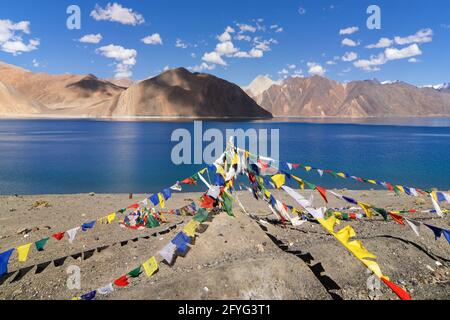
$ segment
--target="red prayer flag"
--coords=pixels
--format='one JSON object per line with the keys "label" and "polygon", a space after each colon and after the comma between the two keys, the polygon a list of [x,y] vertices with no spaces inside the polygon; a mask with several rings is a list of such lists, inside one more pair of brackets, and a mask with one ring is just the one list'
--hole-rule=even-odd
{"label": "red prayer flag", "polygon": [[381,279],[401,300],[412,300],[412,299],[408,293],[405,290],[383,277],[381,277]]}
{"label": "red prayer flag", "polygon": [[390,183],[386,183],[386,185],[388,189],[388,190],[393,191],[394,189]]}
{"label": "red prayer flag", "polygon": [[397,222],[399,224],[404,225],[404,218],[401,216],[393,213],[389,213],[389,214],[393,220]]}
{"label": "red prayer flag", "polygon": [[119,278],[114,281],[114,284],[120,287],[124,287],[128,285],[129,285],[129,283],[126,275],[123,276]]}
{"label": "red prayer flag", "polygon": [[292,164],[292,166],[294,169],[298,169],[300,166],[300,164]]}
{"label": "red prayer flag", "polygon": [[325,201],[325,202],[329,203],[328,202],[326,195],[326,189],[323,188],[319,186],[316,186],[316,189],[320,194]]}
{"label": "red prayer flag", "polygon": [[190,178],[187,178],[180,182],[183,184],[189,184],[196,185],[196,183],[195,179],[192,178],[192,177],[188,177]]}
{"label": "red prayer flag", "polygon": [[204,195],[202,198],[201,208],[209,209],[213,208],[214,204],[214,199],[213,199],[207,195]]}
{"label": "red prayer flag", "polygon": [[59,232],[61,233],[57,233],[53,235],[52,236],[52,237],[59,241],[64,237],[65,233],[66,232]]}
{"label": "red prayer flag", "polygon": [[136,204],[131,205],[126,208],[128,209],[135,209],[139,208],[139,204],[136,203]]}

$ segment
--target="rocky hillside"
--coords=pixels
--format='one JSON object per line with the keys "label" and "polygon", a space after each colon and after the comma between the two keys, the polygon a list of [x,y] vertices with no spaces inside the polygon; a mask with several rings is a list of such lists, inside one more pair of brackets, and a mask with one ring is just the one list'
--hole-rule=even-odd
{"label": "rocky hillside", "polygon": [[444,90],[440,91],[432,88],[421,88],[399,81],[382,84],[376,80],[354,81],[347,84],[343,84],[320,76],[316,76],[308,78],[291,78],[286,80],[281,84],[272,86],[258,95],[253,96],[256,102],[276,116],[321,117],[366,117],[413,116],[437,116],[450,115],[450,94]]}

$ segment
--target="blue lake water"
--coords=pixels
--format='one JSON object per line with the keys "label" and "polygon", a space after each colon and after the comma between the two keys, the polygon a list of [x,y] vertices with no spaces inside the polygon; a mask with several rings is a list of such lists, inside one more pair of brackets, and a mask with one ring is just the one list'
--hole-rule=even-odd
{"label": "blue lake water", "polygon": [[[185,128],[192,132],[194,122],[130,122],[71,120],[0,120],[0,194],[96,193],[156,192],[191,174],[203,166],[197,165],[175,166],[171,160],[171,150],[176,143],[170,141],[171,133],[178,128]],[[440,119],[404,119],[390,120],[388,125],[383,125],[381,120],[372,119],[349,124],[329,123],[325,121],[318,123],[305,123],[298,119],[289,119],[285,122],[276,121],[232,122],[203,122],[204,129],[215,128],[223,130],[230,128],[280,129],[280,160],[312,165],[321,168],[342,171],[365,178],[373,178],[413,187],[450,189],[450,118]],[[309,173],[299,170],[298,175],[312,182],[328,187],[344,187],[354,189],[363,189],[371,186],[351,180],[336,179],[330,176],[321,178],[317,173]]]}

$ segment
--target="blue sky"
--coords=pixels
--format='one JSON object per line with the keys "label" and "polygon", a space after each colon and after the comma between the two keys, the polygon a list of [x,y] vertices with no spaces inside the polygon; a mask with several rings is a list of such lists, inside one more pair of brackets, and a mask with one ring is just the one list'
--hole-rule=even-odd
{"label": "blue sky", "polygon": [[[259,0],[233,1],[212,1],[208,0],[184,1],[165,0],[141,1],[121,0],[113,1],[71,0],[53,0],[31,1],[16,0],[0,3],[0,60],[38,72],[59,73],[93,73],[100,77],[129,76],[136,80],[155,75],[164,69],[182,66],[195,70],[211,73],[241,85],[247,84],[259,74],[268,74],[274,79],[290,76],[307,76],[318,74],[343,82],[360,79],[401,80],[418,85],[436,84],[450,81],[450,1],[443,0],[425,1],[370,1],[358,0],[336,1],[263,1]],[[81,30],[68,30],[66,9],[71,3],[81,7]],[[373,3],[381,8],[381,30],[369,30],[366,25],[367,16],[366,9]]]}

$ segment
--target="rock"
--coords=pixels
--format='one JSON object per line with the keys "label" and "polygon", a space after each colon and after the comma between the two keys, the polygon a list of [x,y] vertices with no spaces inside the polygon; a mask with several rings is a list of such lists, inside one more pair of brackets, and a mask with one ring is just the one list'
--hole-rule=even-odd
{"label": "rock", "polygon": [[93,197],[93,196],[97,195],[93,192],[92,192],[88,194],[90,195],[89,196]]}
{"label": "rock", "polygon": [[19,228],[16,232],[16,234],[26,234],[32,231],[31,229],[27,228]]}
{"label": "rock", "polygon": [[46,208],[52,207],[51,206],[49,202],[45,200],[40,200],[36,201],[33,205],[32,203],[31,209],[35,209]]}

